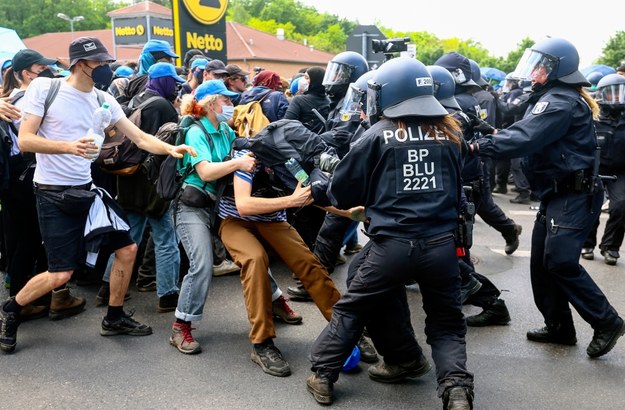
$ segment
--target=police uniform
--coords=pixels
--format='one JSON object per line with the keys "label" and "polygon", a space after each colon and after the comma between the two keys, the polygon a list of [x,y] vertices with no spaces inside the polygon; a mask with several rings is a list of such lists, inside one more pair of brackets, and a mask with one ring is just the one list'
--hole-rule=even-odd
{"label": "police uniform", "polygon": [[495,157],[528,157],[528,178],[532,190],[541,200],[532,236],[531,277],[535,303],[544,317],[548,331],[557,330],[568,335],[566,344],[575,344],[575,335],[569,302],[595,330],[611,328],[622,322],[615,310],[578,260],[582,245],[599,214],[604,192],[600,181],[592,177],[596,142],[590,108],[575,88],[561,83],[542,87],[542,91],[532,93],[525,117],[491,137],[478,140],[480,154]]}
{"label": "police uniform", "polygon": [[371,127],[352,147],[335,170],[329,192],[334,205],[343,210],[363,204],[370,222],[368,232],[371,239],[350,267],[350,280],[346,293],[334,306],[332,319],[314,343],[311,353],[312,369],[335,382],[344,362],[366,326],[377,349],[387,363],[401,363],[424,358],[414,334],[404,284],[415,280],[419,283],[427,316],[425,332],[436,364],[440,396],[449,387],[462,386],[472,389],[474,376],[466,370],[466,350],[464,342],[466,327],[459,298],[460,280],[453,233],[457,225],[462,163],[460,148],[442,135],[436,140],[426,134],[413,117],[406,117],[405,129],[400,129],[390,120],[381,120]]}

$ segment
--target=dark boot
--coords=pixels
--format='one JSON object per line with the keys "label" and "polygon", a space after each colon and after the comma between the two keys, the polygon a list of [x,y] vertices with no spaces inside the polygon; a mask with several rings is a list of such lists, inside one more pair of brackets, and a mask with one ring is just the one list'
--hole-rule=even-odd
{"label": "dark boot", "polygon": [[625,322],[619,317],[615,325],[605,328],[595,330],[593,338],[587,348],[587,353],[591,358],[596,358],[606,354],[613,348],[619,338],[625,334]]}
{"label": "dark boot", "polygon": [[374,346],[366,339],[364,335],[362,335],[357,344],[358,348],[359,348],[361,357],[361,361],[365,363],[374,363],[378,362],[379,358],[376,351]]}
{"label": "dark boot", "polygon": [[518,194],[515,198],[509,199],[510,203],[517,204],[529,204],[531,203],[530,196],[529,192],[524,191]]}
{"label": "dark boot", "polygon": [[605,259],[605,263],[612,266],[616,265],[617,261],[620,256],[619,252],[614,250],[607,250],[603,249],[605,250],[601,250],[601,254]]}
{"label": "dark boot", "polygon": [[561,325],[555,326],[551,326],[553,325],[531,330],[527,332],[527,338],[532,341],[543,343],[550,343],[567,345],[572,346],[576,344],[577,342],[575,329],[571,326],[565,326]]}
{"label": "dark boot", "polygon": [[52,291],[52,295],[49,314],[50,320],[57,320],[73,316],[81,312],[86,304],[86,299],[81,297],[75,297],[70,294],[69,288],[65,288],[57,291]]}
{"label": "dark boot", "polygon": [[507,194],[508,191],[507,186],[506,184],[497,184],[497,185],[492,191],[493,193],[506,194]]}
{"label": "dark boot", "polygon": [[515,223],[514,231],[510,234],[504,237],[506,242],[505,249],[505,254],[510,255],[518,249],[520,242],[519,237],[522,232],[522,226]]}
{"label": "dark boot", "polygon": [[511,321],[509,313],[504,301],[499,298],[490,305],[484,308],[482,312],[476,315],[467,317],[466,320],[468,326],[479,327],[494,325],[506,325]]}
{"label": "dark boot", "polygon": [[287,288],[287,293],[291,300],[308,301],[312,301],[312,299],[300,281],[297,281],[296,286],[290,287]]}
{"label": "dark boot", "polygon": [[322,374],[313,373],[306,381],[307,386],[307,390],[311,393],[316,401],[320,404],[328,405],[333,403],[333,384],[328,377]]}
{"label": "dark boot", "polygon": [[456,387],[451,387],[445,390],[443,394],[443,404],[445,410],[472,410],[473,391],[468,388],[459,386],[454,386]]}
{"label": "dark boot", "polygon": [[370,366],[368,370],[369,376],[372,380],[384,383],[395,383],[400,382],[408,378],[417,378],[427,373],[432,368],[426,357],[422,355],[420,358],[412,361],[398,364],[390,364],[384,361],[372,366]]}

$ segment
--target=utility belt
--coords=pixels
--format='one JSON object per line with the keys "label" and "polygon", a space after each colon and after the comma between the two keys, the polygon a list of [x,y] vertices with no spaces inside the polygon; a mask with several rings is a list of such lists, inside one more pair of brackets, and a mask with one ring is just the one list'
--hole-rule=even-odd
{"label": "utility belt", "polygon": [[594,184],[592,170],[588,169],[583,170],[579,170],[572,173],[565,177],[558,180],[554,179],[552,181],[552,186],[554,193],[592,193],[594,189]]}
{"label": "utility belt", "polygon": [[34,187],[39,190],[45,191],[60,192],[70,189],[83,190],[90,190],[92,183],[90,182],[86,184],[73,186],[63,185],[51,185],[36,183],[35,181]]}

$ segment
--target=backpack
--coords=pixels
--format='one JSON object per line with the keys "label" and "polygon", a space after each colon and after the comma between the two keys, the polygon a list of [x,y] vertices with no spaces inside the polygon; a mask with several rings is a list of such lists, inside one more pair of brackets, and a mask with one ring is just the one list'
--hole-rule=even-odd
{"label": "backpack", "polygon": [[[176,158],[172,156],[166,156],[160,165],[158,175],[155,180],[156,190],[160,198],[164,200],[172,200],[177,199],[180,194],[184,179],[194,171],[194,168],[190,163],[182,170],[182,158]],[[207,131],[200,121],[191,115],[184,115],[177,124],[171,123],[164,123],[159,132],[165,127],[169,128],[169,138],[175,135],[174,145],[180,145],[185,143],[186,135],[190,128],[194,126],[200,127],[206,136],[211,149],[214,150],[214,144]]]}
{"label": "backpack", "polygon": [[[130,175],[136,173],[141,167],[148,154],[140,148],[124,134],[115,127],[109,127],[105,132],[105,137],[100,154],[95,161],[104,172],[117,175]],[[131,101],[129,107],[132,111],[128,119],[132,122],[139,128],[141,128],[141,123],[142,111],[145,107],[163,97],[157,96],[152,96],[134,108]]]}
{"label": "backpack", "polygon": [[[12,134],[16,136],[18,135],[18,131],[12,121],[8,121],[0,120],[0,192],[4,192],[8,189],[11,176],[11,167],[10,162],[11,152],[13,148],[13,141]],[[26,167],[29,168],[35,163],[35,158],[33,153],[23,153],[22,156],[26,163]],[[15,103],[24,96],[25,91],[23,90],[13,95],[10,101],[11,105]],[[47,105],[43,110],[47,112]]]}
{"label": "backpack", "polygon": [[250,138],[256,135],[267,126],[270,122],[263,112],[261,102],[272,92],[270,91],[257,101],[252,101],[245,104],[240,104],[234,107],[233,122],[233,128],[236,134],[240,137]]}

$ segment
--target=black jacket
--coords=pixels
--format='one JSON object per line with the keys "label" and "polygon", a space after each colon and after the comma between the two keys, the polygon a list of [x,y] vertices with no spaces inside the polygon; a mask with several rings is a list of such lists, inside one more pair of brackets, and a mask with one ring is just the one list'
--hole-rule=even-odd
{"label": "black jacket", "polygon": [[302,95],[297,95],[290,101],[289,106],[285,114],[284,119],[298,120],[307,128],[312,131],[319,134],[325,131],[325,121],[323,121],[311,110],[316,109],[324,119],[327,119],[330,109],[330,100],[325,94],[313,93],[306,93]]}

